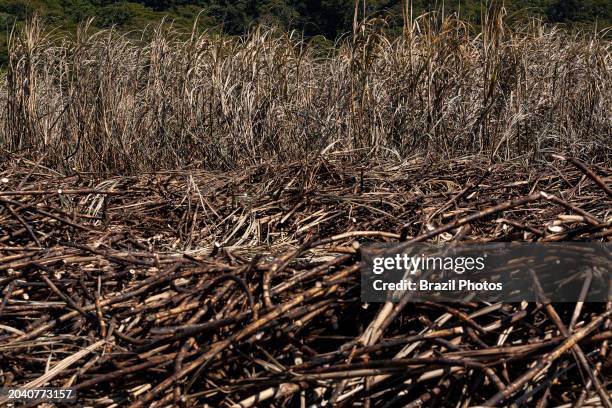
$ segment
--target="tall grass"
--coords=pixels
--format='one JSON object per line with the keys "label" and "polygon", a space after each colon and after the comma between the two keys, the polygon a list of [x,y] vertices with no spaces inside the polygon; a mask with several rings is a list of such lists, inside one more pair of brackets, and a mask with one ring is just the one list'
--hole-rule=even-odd
{"label": "tall grass", "polygon": [[333,149],[352,149],[365,156],[400,157],[417,153],[443,158],[478,153],[499,161],[518,156],[535,157],[555,150],[590,158],[610,159],[612,150],[611,104],[612,86],[610,42],[596,35],[570,34],[534,21],[519,27],[507,27],[500,12],[486,17],[481,35],[471,37],[465,24],[451,16],[441,20],[428,15],[413,18],[404,38],[389,39],[374,20],[359,24],[354,35],[339,41],[335,49],[326,53],[296,35],[259,27],[241,38],[228,38],[205,33],[177,33],[168,23],[152,28],[139,41],[111,30],[93,32],[86,23],[72,38],[44,30],[36,19],[11,37],[9,63],[1,84],[3,125],[0,142],[12,150],[43,154],[47,165],[90,171],[134,172],[194,165],[221,169],[268,160],[290,160],[318,153],[334,142]]}

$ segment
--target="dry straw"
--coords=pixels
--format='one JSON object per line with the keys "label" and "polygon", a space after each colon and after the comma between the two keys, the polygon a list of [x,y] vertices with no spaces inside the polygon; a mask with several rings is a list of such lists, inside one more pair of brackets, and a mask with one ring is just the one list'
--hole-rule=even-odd
{"label": "dry straw", "polygon": [[46,164],[57,169],[128,172],[197,165],[222,169],[273,159],[283,161],[318,153],[334,142],[334,149],[358,149],[364,155],[396,157],[418,152],[445,159],[478,152],[499,160],[525,155],[534,156],[554,151],[592,159],[609,159],[612,135],[610,104],[612,100],[610,44],[603,36],[567,33],[534,21],[518,26],[506,26],[502,9],[486,11],[481,34],[469,35],[469,26],[452,16],[443,19],[432,13],[410,19],[403,38],[393,39],[383,33],[379,20],[361,20],[354,35],[338,42],[334,50],[324,52],[295,33],[287,34],[274,29],[258,28],[238,39],[205,33],[180,33],[167,23],[125,36],[113,30],[96,32],[86,23],[72,37],[44,30],[36,18],[10,38],[8,67],[2,85],[3,130],[0,141],[14,151],[44,151]]}

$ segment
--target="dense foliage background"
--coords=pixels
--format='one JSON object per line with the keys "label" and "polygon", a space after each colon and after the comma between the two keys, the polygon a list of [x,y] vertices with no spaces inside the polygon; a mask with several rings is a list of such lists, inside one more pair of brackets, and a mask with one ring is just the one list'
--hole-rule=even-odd
{"label": "dense foliage background", "polygon": [[[255,23],[279,26],[287,30],[296,29],[311,37],[321,35],[330,41],[351,30],[354,0],[142,0],[138,1],[102,0],[0,0],[0,23],[3,29],[0,33],[0,64],[4,65],[6,57],[6,45],[7,37],[14,23],[21,24],[33,13],[39,14],[49,26],[65,30],[74,30],[79,23],[94,16],[94,27],[102,28],[114,26],[123,31],[138,30],[165,17],[176,26],[190,29],[196,15],[200,14],[199,27],[235,34],[242,33]],[[504,0],[509,19],[531,16],[540,17],[547,21],[581,26],[596,24],[599,29],[612,26],[612,2],[608,0]],[[478,27],[481,16],[481,5],[492,0],[454,0],[445,2],[434,0],[414,0],[414,15],[431,10],[443,10],[447,13],[458,11],[461,17]],[[401,0],[367,0],[366,14],[381,17],[387,21],[387,31],[400,33],[402,23]]]}
{"label": "dense foliage background", "polygon": [[[129,1],[105,0],[0,0],[0,16],[5,26],[16,20],[23,20],[36,10],[50,22],[68,28],[91,16],[96,16],[96,26],[103,27],[116,25],[123,29],[136,29],[167,16],[181,25],[189,25],[197,13],[203,12],[202,24],[212,27],[222,28],[228,33],[240,33],[255,22],[260,22],[279,25],[288,29],[303,29],[307,35],[322,35],[331,38],[349,30],[353,13],[353,0],[151,0]],[[506,0],[504,4],[510,15],[537,15],[554,22],[565,22],[583,23],[598,20],[602,26],[610,25],[612,17],[612,3],[608,0]],[[379,15],[388,17],[392,26],[401,21],[401,0],[367,0],[367,15]],[[460,10],[462,16],[475,24],[479,23],[481,4],[486,0],[455,0],[446,2],[445,7],[448,12]],[[415,15],[433,9],[441,9],[442,1],[414,0]]]}

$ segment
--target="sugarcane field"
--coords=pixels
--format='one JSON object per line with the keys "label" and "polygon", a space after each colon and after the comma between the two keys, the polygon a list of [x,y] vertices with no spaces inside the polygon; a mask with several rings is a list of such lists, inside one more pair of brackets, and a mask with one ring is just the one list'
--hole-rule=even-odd
{"label": "sugarcane field", "polygon": [[197,15],[190,31],[166,21],[132,32],[98,27],[94,18],[65,31],[37,15],[12,25],[0,76],[0,407],[361,407],[365,408],[420,407],[612,407],[612,53],[609,28],[589,29],[555,25],[536,19],[513,22],[504,2],[482,1],[478,23],[463,20],[460,11],[438,2],[420,15],[412,10],[422,3],[398,0],[399,32],[391,35],[392,23],[370,10],[377,5],[348,1],[348,33],[326,46],[303,33],[262,24],[236,36],[198,28],[208,9]]}

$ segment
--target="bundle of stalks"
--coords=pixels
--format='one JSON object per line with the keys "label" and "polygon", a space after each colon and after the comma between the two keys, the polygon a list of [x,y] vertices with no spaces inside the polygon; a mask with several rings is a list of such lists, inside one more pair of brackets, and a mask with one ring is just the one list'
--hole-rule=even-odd
{"label": "bundle of stalks", "polygon": [[608,342],[612,335],[612,303],[426,303],[365,304],[360,300],[359,273],[360,244],[372,242],[517,241],[576,241],[609,242],[612,235],[610,167],[558,156],[553,163],[529,168],[513,162],[493,166],[476,156],[435,163],[420,159],[360,166],[342,154],[331,154],[308,163],[264,164],[229,173],[175,171],[128,177],[104,177],[83,173],[66,176],[27,159],[12,156],[0,169],[0,384],[5,387],[70,387],[77,390],[79,406],[325,406],[393,407],[398,406],[610,406],[611,365]]}

